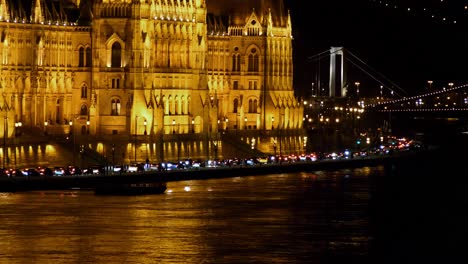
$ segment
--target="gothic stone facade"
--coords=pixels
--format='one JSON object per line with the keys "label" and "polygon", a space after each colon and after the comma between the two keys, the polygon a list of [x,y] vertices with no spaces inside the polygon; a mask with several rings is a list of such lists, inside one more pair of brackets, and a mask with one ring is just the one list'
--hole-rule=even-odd
{"label": "gothic stone facade", "polygon": [[78,132],[104,137],[111,134],[128,135],[214,132],[223,129],[300,129],[302,125],[303,107],[294,96],[291,16],[283,10],[282,1],[222,0],[34,0],[11,1],[0,0],[0,90],[0,109],[4,116],[3,130],[9,138],[13,136],[15,125],[42,129],[51,133],[66,133],[72,126]]}

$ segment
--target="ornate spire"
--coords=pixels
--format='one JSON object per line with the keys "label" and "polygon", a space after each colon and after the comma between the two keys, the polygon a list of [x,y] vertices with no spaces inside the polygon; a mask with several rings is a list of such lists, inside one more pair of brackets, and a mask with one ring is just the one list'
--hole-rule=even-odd
{"label": "ornate spire", "polygon": [[268,14],[267,31],[267,36],[271,36],[273,33],[272,34],[273,26],[273,22],[272,18],[271,9],[269,9]]}
{"label": "ornate spire", "polygon": [[151,0],[150,10],[150,14],[151,18],[153,18],[157,17],[156,9],[155,0]]}
{"label": "ornate spire", "polygon": [[0,21],[9,20],[10,20],[10,14],[9,7],[6,2],[6,0],[0,0]]}
{"label": "ornate spire", "polygon": [[42,10],[41,0],[35,0],[32,8],[31,17],[31,21],[34,23],[40,23],[44,22],[44,18]]}

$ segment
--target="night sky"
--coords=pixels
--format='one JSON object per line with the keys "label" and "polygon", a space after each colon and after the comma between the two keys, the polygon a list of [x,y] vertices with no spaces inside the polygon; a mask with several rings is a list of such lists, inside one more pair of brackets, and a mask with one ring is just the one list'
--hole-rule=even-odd
{"label": "night sky", "polygon": [[[317,83],[317,71],[320,60],[322,74],[328,75],[328,66],[323,67],[324,63],[328,65],[329,55],[317,61],[319,53],[326,51],[332,46],[342,46],[365,63],[359,67],[348,61],[348,82],[354,84],[355,80],[360,82],[362,90],[378,90],[381,84],[370,76],[374,76],[380,81],[384,81],[386,89],[401,89],[409,95],[420,93],[429,87],[427,80],[433,80],[433,88],[446,86],[450,82],[460,85],[468,82],[468,25],[467,21],[468,11],[464,5],[468,5],[468,0],[426,0],[422,1],[406,0],[317,0],[309,1],[285,0],[285,4],[290,11],[293,19],[295,78],[294,84],[298,96],[308,96],[311,92],[312,82]],[[322,77],[322,82],[328,82],[328,77]],[[359,62],[348,55],[355,63]]]}

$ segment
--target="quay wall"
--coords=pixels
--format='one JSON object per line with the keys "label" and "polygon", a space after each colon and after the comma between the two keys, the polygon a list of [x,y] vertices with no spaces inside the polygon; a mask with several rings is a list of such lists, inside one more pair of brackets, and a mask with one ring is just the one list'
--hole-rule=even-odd
{"label": "quay wall", "polygon": [[192,169],[184,170],[175,170],[159,172],[119,173],[112,173],[93,175],[58,176],[42,177],[4,177],[0,178],[0,192],[9,192],[39,190],[94,189],[96,185],[106,183],[118,183],[116,184],[163,182],[194,180],[247,176],[257,176],[271,174],[277,174],[295,172],[310,172],[324,170],[336,170],[348,168],[353,168],[382,165],[387,169],[393,169],[395,163],[401,160],[407,161],[413,157],[424,155],[428,155],[429,150],[422,152],[407,152],[388,155],[360,158],[333,160],[328,160],[312,162],[301,162],[277,164],[269,164],[250,166],[242,166]]}

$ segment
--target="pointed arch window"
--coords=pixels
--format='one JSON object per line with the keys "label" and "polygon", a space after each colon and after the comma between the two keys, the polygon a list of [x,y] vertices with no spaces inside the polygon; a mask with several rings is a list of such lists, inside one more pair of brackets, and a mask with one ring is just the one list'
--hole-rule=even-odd
{"label": "pointed arch window", "polygon": [[84,65],[84,49],[85,48],[81,47],[79,49],[79,58],[78,67],[83,67]]}
{"label": "pointed arch window", "polygon": [[239,54],[234,54],[232,58],[232,71],[235,72],[240,72],[240,62],[241,58]]}
{"label": "pointed arch window", "polygon": [[83,84],[81,88],[81,98],[87,98],[87,91],[88,89],[86,84]]}
{"label": "pointed arch window", "polygon": [[122,52],[120,43],[116,42],[112,45],[111,66],[112,67],[117,68],[121,67],[121,60]]}
{"label": "pointed arch window", "polygon": [[251,72],[258,72],[259,70],[259,56],[257,52],[256,48],[252,48],[248,57],[248,71]]}
{"label": "pointed arch window", "polygon": [[112,99],[111,102],[111,115],[115,116],[120,115],[121,104],[120,99]]}
{"label": "pointed arch window", "polygon": [[86,54],[85,60],[86,58],[85,62],[85,66],[87,67],[91,67],[91,62],[92,58],[91,53],[91,48],[89,47],[87,47],[85,51],[85,56]]}
{"label": "pointed arch window", "polygon": [[253,99],[249,100],[249,104],[248,113],[257,113],[257,104],[258,104],[256,99],[251,100]]}

